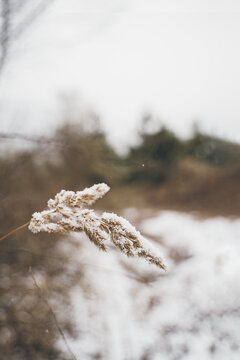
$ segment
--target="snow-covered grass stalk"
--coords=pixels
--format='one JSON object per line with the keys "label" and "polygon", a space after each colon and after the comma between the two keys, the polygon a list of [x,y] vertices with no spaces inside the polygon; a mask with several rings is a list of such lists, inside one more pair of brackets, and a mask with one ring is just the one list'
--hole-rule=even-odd
{"label": "snow-covered grass stalk", "polygon": [[48,201],[48,209],[41,212],[34,212],[28,228],[34,233],[42,231],[46,231],[50,233],[69,233],[73,231],[84,232],[93,243],[100,249],[106,251],[107,249],[107,243],[109,240],[123,252],[128,256],[133,257],[142,257],[150,263],[154,264],[163,269],[167,269],[160,257],[156,255],[154,250],[150,249],[150,244],[127,220],[113,213],[108,213],[104,212],[101,216],[96,215],[94,211],[85,207],[91,206],[97,200],[105,195],[110,189],[108,185],[101,183],[77,192],[63,190],[56,195],[55,198]]}
{"label": "snow-covered grass stalk", "polygon": [[150,251],[150,243],[125,219],[113,213],[104,212],[101,216],[96,215],[94,211],[84,207],[91,206],[97,200],[105,195],[110,189],[108,185],[101,183],[77,192],[63,190],[56,195],[55,198],[48,201],[48,209],[41,212],[35,212],[32,216],[31,220],[8,233],[0,238],[0,241],[8,237],[19,230],[27,226],[34,234],[42,231],[46,231],[50,233],[69,233],[73,231],[84,232],[93,243],[100,249],[106,251],[108,239],[124,253],[130,257],[142,257],[150,263],[154,264],[166,271],[166,267],[161,258],[156,253],[152,246]]}

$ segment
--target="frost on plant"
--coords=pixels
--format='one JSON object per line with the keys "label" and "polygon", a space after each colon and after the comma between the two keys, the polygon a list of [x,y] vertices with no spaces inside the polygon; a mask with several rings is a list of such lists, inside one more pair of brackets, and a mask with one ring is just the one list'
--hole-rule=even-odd
{"label": "frost on plant", "polygon": [[35,212],[32,216],[28,229],[35,233],[42,231],[46,231],[50,233],[68,233],[72,231],[85,232],[89,239],[101,250],[107,250],[107,243],[109,240],[124,253],[128,256],[133,257],[144,257],[149,263],[153,263],[161,268],[166,269],[160,257],[154,254],[154,251],[149,248],[150,244],[127,220],[113,213],[104,213],[100,216],[96,215],[94,211],[86,208],[91,205],[97,200],[105,195],[110,189],[108,185],[101,183],[77,192],[63,190],[56,195],[55,198],[48,201],[48,209],[41,212]]}

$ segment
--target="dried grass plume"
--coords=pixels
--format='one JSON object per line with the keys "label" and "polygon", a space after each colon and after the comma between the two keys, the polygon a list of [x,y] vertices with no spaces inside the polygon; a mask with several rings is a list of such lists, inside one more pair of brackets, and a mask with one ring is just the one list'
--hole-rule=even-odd
{"label": "dried grass plume", "polygon": [[68,233],[73,231],[84,232],[93,243],[100,249],[106,251],[107,249],[107,244],[109,240],[124,253],[130,257],[142,257],[150,263],[154,264],[163,269],[167,269],[160,257],[154,254],[155,250],[150,250],[150,243],[125,219],[113,213],[104,213],[100,216],[96,215],[94,211],[85,207],[91,206],[97,200],[105,195],[110,189],[108,185],[101,183],[77,192],[63,190],[56,194],[55,198],[48,201],[48,209],[41,212],[35,212],[32,216],[28,229],[35,233],[42,231],[46,231],[50,233]]}

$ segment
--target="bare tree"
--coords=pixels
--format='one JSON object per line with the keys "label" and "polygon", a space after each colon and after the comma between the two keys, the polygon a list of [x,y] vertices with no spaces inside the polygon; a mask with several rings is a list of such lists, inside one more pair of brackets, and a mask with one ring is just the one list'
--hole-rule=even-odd
{"label": "bare tree", "polygon": [[4,66],[7,55],[8,44],[9,38],[9,32],[10,12],[10,1],[8,0],[2,0],[1,3],[1,25],[0,48],[1,46],[0,55],[0,72],[1,72]]}
{"label": "bare tree", "polygon": [[10,48],[15,41],[20,37],[45,10],[54,0],[39,0],[35,1],[25,0],[0,0],[0,75],[5,65],[9,54]]}

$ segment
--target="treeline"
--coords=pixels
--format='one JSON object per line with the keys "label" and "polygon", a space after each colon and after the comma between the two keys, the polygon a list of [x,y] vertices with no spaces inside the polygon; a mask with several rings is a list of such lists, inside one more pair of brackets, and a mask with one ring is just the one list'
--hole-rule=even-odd
{"label": "treeline", "polygon": [[189,140],[183,140],[166,127],[164,126],[155,131],[150,133],[147,131],[142,130],[139,134],[140,139],[137,145],[131,147],[125,156],[120,156],[107,141],[104,133],[99,127],[93,128],[89,131],[84,130],[84,126],[78,125],[66,125],[57,131],[53,143],[50,159],[44,160],[46,169],[45,170],[46,175],[50,171],[49,175],[53,178],[55,173],[60,176],[57,180],[59,186],[79,188],[79,186],[83,186],[98,182],[106,182],[112,185],[157,187],[167,182],[168,178],[186,161],[191,162],[200,167],[206,166],[206,168],[218,169],[238,165],[240,158],[240,144],[235,143],[213,136],[196,131]]}
{"label": "treeline", "polygon": [[[131,147],[126,156],[119,155],[107,141],[105,133],[101,129],[98,123],[94,127],[94,118],[89,121],[89,113],[86,120],[92,124],[90,128],[86,127],[83,121],[76,124],[69,123],[58,129],[52,138],[32,139],[33,146],[24,151],[13,152],[0,158],[0,173],[10,172],[9,168],[13,168],[18,173],[22,166],[27,167],[26,178],[21,180],[26,183],[30,181],[33,186],[33,194],[35,191],[35,187],[38,183],[38,191],[46,191],[46,198],[51,196],[63,188],[74,190],[100,182],[105,182],[112,186],[116,195],[111,203],[110,199],[105,203],[112,207],[124,207],[124,201],[128,201],[129,197],[123,201],[123,196],[117,197],[121,188],[133,194],[141,189],[158,191],[167,187],[175,181],[175,188],[183,189],[185,180],[187,184],[187,191],[196,190],[196,184],[212,182],[213,177],[216,182],[228,173],[237,172],[240,156],[240,144],[229,141],[197,131],[188,140],[183,140],[165,126],[161,127],[154,131],[148,131],[143,127],[139,135],[139,140],[137,145]],[[230,187],[232,179],[228,178],[227,183]],[[7,177],[3,174],[3,179],[8,183]],[[162,200],[162,195],[155,198]],[[15,180],[19,176],[14,173]]]}
{"label": "treeline", "polygon": [[[177,177],[180,171],[182,178],[185,170],[187,177],[196,177],[197,172],[200,178],[202,174],[217,174],[238,166],[240,158],[240,144],[229,141],[197,131],[188,140],[183,140],[165,126],[150,132],[143,128],[139,134],[138,144],[130,148],[127,154],[121,157],[107,141],[106,136],[97,123],[88,129],[83,122],[65,125],[58,129],[52,138],[31,139],[34,146],[30,146],[24,151],[12,152],[0,158],[0,170],[2,174],[10,172],[9,167],[19,171],[21,166],[28,167],[25,182],[29,181],[38,183],[40,192],[44,186],[48,196],[52,195],[63,188],[75,190],[85,186],[90,186],[94,183],[105,182],[117,189],[121,187],[135,189],[139,186],[145,188],[157,188],[165,186],[173,177]],[[92,114],[88,114],[87,121]],[[94,124],[94,117],[90,122]],[[16,179],[18,174],[13,174]],[[29,175],[30,179],[26,180]]]}
{"label": "treeline", "polygon": [[187,140],[183,140],[166,127],[162,127],[153,133],[141,132],[139,144],[131,147],[126,156],[120,156],[108,143],[104,133],[100,130],[94,131],[87,133],[80,127],[65,126],[57,132],[56,139],[61,144],[66,144],[67,148],[62,148],[58,150],[57,155],[62,161],[60,167],[64,168],[66,165],[69,174],[76,171],[72,176],[77,177],[77,183],[90,184],[94,182],[105,181],[114,184],[154,185],[158,186],[167,181],[168,177],[181,161],[188,159],[200,164],[205,164],[214,168],[221,167],[231,166],[238,163],[240,159],[240,144],[235,143],[213,136],[202,133],[198,131],[193,134],[191,138]]}
{"label": "treeline", "polygon": [[[126,160],[129,167],[129,180],[136,183],[143,182],[156,185],[166,181],[171,171],[176,167],[178,163],[185,159],[191,159],[194,161],[204,163],[214,167],[231,165],[240,161],[240,144],[233,143],[214,136],[208,135],[197,131],[190,139],[186,140],[181,139],[166,127],[163,127],[156,132],[149,134],[141,133],[141,144],[131,148]],[[135,163],[143,166],[136,168],[130,166]]]}

